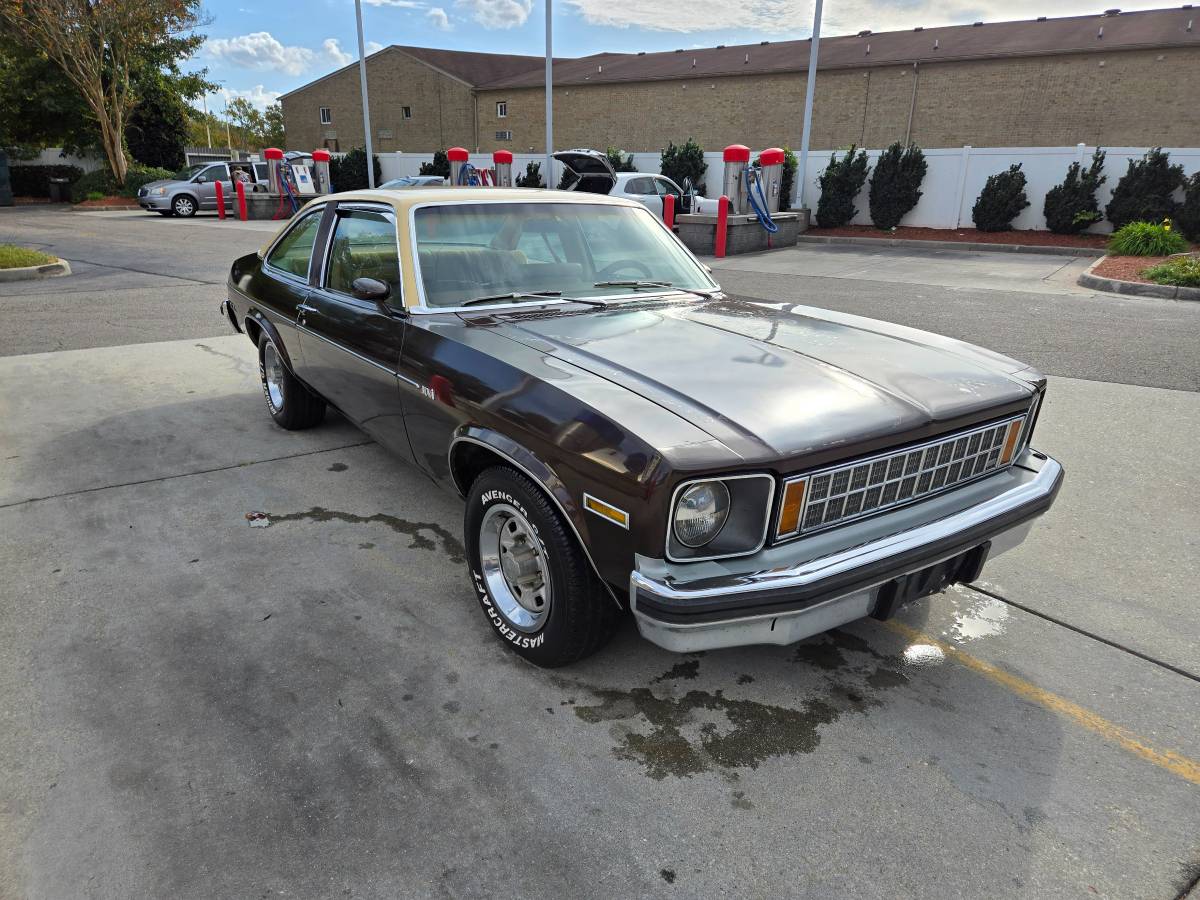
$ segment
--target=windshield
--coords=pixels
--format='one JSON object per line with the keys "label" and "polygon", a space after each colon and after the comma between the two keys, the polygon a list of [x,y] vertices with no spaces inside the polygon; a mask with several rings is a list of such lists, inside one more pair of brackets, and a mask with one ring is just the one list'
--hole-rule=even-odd
{"label": "windshield", "polygon": [[[457,204],[419,208],[415,214],[417,256],[426,306],[451,307],[493,296],[496,302],[544,302],[546,292],[561,292],[563,297],[602,298],[631,294],[638,289],[664,291],[666,285],[693,291],[719,290],[697,262],[645,208],[598,204],[537,202]],[[511,296],[542,293],[541,297]]]}
{"label": "windshield", "polygon": [[175,173],[173,177],[176,180],[188,180],[206,168],[208,164],[196,164],[185,168]]}

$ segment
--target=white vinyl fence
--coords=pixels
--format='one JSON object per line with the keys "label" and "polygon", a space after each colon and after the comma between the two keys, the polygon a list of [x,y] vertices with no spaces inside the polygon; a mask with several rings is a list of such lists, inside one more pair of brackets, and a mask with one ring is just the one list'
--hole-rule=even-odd
{"label": "white vinyl fence", "polygon": [[[971,210],[988,177],[1020,162],[1027,179],[1026,192],[1031,204],[1013,222],[1017,230],[1046,229],[1042,203],[1048,190],[1062,181],[1070,162],[1089,163],[1095,147],[1081,144],[1067,147],[943,148],[923,149],[928,167],[921,189],[923,195],[915,208],[904,218],[903,225],[937,228],[973,227]],[[1126,172],[1128,160],[1143,157],[1147,147],[1106,147],[1105,174],[1108,178],[1097,194],[1102,212],[1119,178]],[[421,163],[432,161],[432,153],[378,153],[384,180],[418,173]],[[820,190],[817,182],[829,161],[830,149],[809,151],[807,204],[815,210]],[[706,195],[713,198],[721,192],[723,167],[722,152],[706,152]],[[1181,164],[1188,175],[1200,170],[1200,148],[1165,148],[1173,164]],[[661,159],[659,151],[632,153],[637,171],[658,173]],[[544,155],[514,153],[513,176],[524,175],[527,162],[544,162]],[[866,184],[856,202],[858,212],[852,224],[870,224]],[[489,167],[493,164],[490,152],[470,155],[470,162],[477,167]],[[556,162],[548,185],[555,186],[561,176],[561,165]],[[873,167],[882,150],[867,150],[869,164]],[[1105,221],[1090,229],[1102,233],[1111,229]],[[792,200],[794,205],[800,178],[798,174]]]}
{"label": "white vinyl fence", "polygon": [[60,148],[48,148],[42,150],[36,157],[24,160],[18,160],[10,157],[9,162],[11,167],[28,166],[69,165],[77,167],[85,172],[93,171],[104,167],[106,163],[102,157],[65,155]]}

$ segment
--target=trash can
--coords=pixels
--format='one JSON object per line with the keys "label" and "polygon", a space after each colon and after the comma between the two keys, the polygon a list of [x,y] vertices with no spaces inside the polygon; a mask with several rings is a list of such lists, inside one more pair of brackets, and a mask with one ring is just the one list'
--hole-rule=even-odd
{"label": "trash can", "polygon": [[62,177],[50,177],[48,180],[49,195],[51,202],[66,202],[69,198],[69,191],[70,179]]}

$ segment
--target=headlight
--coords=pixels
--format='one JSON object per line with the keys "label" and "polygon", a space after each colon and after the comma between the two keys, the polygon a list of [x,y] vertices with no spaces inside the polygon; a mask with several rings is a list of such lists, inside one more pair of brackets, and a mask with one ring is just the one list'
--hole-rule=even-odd
{"label": "headlight", "polygon": [[153,193],[160,196],[165,195],[166,191],[165,187],[160,187],[153,190]]}
{"label": "headlight", "polygon": [[671,518],[666,530],[666,554],[669,561],[678,562],[718,559],[751,554],[761,549],[766,540],[767,526],[775,484],[774,477],[765,473],[755,473],[702,478],[682,483],[676,487],[670,509]]}
{"label": "headlight", "polygon": [[712,481],[695,484],[684,491],[677,502],[674,517],[674,530],[676,538],[685,546],[693,549],[708,543],[718,535],[728,518],[730,497],[728,489],[721,482]]}

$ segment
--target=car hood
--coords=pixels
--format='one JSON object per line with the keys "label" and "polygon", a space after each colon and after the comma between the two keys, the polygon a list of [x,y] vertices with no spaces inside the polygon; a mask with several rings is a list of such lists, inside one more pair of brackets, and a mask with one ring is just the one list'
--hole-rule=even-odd
{"label": "car hood", "polygon": [[149,182],[141,186],[140,190],[144,189],[147,191],[160,187],[171,185],[180,184],[181,182],[175,179],[160,179],[155,181]]}
{"label": "car hood", "polygon": [[1023,364],[963,342],[883,322],[801,306],[722,299],[698,303],[639,303],[583,314],[496,316],[495,323],[508,337],[611,380],[692,422],[747,460],[800,456],[813,463],[873,450],[965,426],[1026,405],[1035,389]]}

